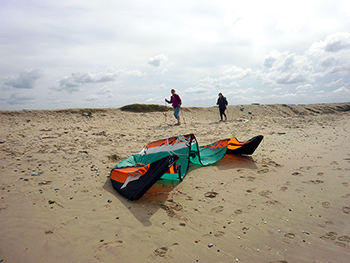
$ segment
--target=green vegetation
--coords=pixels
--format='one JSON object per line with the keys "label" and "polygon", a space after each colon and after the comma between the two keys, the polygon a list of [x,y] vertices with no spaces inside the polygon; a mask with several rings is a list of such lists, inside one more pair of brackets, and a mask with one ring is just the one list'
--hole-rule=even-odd
{"label": "green vegetation", "polygon": [[165,110],[169,110],[169,107],[164,106],[160,105],[150,104],[130,104],[132,105],[127,105],[120,108],[122,111],[137,112],[164,112]]}

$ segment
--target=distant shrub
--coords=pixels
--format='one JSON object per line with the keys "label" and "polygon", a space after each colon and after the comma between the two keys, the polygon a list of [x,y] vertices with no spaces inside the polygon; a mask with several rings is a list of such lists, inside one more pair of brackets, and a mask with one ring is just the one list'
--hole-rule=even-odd
{"label": "distant shrub", "polygon": [[120,108],[122,111],[137,112],[164,112],[164,111],[169,109],[170,108],[162,105],[148,104],[130,104],[132,105],[127,105]]}

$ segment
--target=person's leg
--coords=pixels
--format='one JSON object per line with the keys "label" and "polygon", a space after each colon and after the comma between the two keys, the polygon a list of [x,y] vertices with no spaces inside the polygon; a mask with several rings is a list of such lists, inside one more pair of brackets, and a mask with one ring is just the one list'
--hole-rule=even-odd
{"label": "person's leg", "polygon": [[223,118],[224,110],[220,108],[219,109],[220,113],[220,118],[222,122]]}
{"label": "person's leg", "polygon": [[178,124],[180,124],[180,116],[179,115],[180,109],[179,105],[178,107],[174,108],[174,117],[178,120]]}
{"label": "person's leg", "polygon": [[224,109],[222,114],[225,118],[225,122],[227,119],[227,117],[225,113],[225,111]]}

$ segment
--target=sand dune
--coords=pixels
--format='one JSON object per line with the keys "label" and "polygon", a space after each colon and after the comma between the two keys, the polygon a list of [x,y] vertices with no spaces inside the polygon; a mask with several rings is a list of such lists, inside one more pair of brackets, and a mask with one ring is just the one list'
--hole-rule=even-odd
{"label": "sand dune", "polygon": [[[124,112],[119,109],[75,109],[44,111],[0,111],[0,176],[1,180],[0,203],[0,262],[290,262],[349,262],[350,251],[350,104],[320,104],[315,105],[242,105],[228,107],[228,122],[219,122],[218,110],[214,108],[183,108],[182,126],[176,126],[172,111],[143,113]],[[244,140],[260,134],[264,135],[264,140],[252,156],[227,156],[216,164],[208,167],[191,167],[183,182],[159,182],[139,200],[131,202],[120,196],[112,187],[108,177],[113,166],[119,161],[141,150],[146,143],[173,136],[193,132],[201,146],[220,139],[232,137]]]}

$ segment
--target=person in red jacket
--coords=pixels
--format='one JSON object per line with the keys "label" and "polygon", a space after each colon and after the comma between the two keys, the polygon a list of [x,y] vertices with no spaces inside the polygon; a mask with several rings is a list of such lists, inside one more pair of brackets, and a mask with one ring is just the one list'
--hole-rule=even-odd
{"label": "person in red jacket", "polygon": [[179,112],[180,114],[180,109],[182,102],[180,97],[173,88],[171,91],[172,96],[171,96],[170,100],[165,99],[166,102],[168,103],[172,103],[172,107],[174,108],[174,115],[178,122],[176,125],[180,125],[180,119]]}

